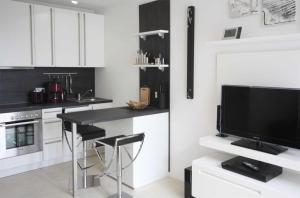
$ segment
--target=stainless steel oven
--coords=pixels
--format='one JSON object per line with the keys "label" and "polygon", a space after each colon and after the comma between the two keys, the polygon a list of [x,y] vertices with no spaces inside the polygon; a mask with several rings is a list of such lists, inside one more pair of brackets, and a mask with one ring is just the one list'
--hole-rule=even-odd
{"label": "stainless steel oven", "polygon": [[41,122],[42,114],[40,109],[36,111],[26,111],[22,112],[6,113],[0,114],[0,159],[22,155],[42,151],[42,120]]}

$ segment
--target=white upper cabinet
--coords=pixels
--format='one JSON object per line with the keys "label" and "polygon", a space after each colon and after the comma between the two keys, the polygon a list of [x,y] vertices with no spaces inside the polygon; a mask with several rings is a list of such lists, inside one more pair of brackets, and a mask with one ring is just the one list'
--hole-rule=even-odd
{"label": "white upper cabinet", "polygon": [[20,2],[9,0],[0,0],[0,66],[7,67],[50,67],[54,66],[61,67],[104,67],[104,16],[90,13],[82,13],[77,11],[57,8],[52,8],[47,6],[37,5],[32,5]]}
{"label": "white upper cabinet", "polygon": [[88,13],[84,13],[83,15],[84,43],[84,56],[83,61],[84,66],[95,67],[104,67],[104,17],[103,15],[99,15]]}
{"label": "white upper cabinet", "polygon": [[69,10],[54,8],[54,40],[55,62],[54,64],[59,67],[73,67],[80,66],[81,62],[80,57],[81,59],[80,50],[81,46],[80,39],[80,28],[79,23],[80,19],[80,15],[78,12]]}
{"label": "white upper cabinet", "polygon": [[0,35],[0,66],[7,66],[5,67],[14,66],[18,67],[25,66],[31,66],[33,63],[32,50],[32,26],[31,19],[32,13],[31,6],[28,4],[13,1],[9,0],[1,0],[0,5],[0,28],[1,26]]}
{"label": "white upper cabinet", "polygon": [[52,14],[52,8],[46,6],[34,5],[33,13],[34,35],[34,39],[35,65],[38,66],[50,66],[54,65],[53,47],[54,43],[53,38]]}

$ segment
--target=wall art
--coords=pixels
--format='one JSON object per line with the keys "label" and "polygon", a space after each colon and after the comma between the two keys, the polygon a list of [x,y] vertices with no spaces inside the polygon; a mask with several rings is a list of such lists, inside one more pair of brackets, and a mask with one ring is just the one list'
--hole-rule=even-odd
{"label": "wall art", "polygon": [[271,25],[296,21],[296,1],[294,0],[263,0],[264,23],[266,25]]}
{"label": "wall art", "polygon": [[258,0],[229,0],[229,6],[230,16],[233,18],[235,18],[250,15],[257,14],[259,11],[259,7]]}

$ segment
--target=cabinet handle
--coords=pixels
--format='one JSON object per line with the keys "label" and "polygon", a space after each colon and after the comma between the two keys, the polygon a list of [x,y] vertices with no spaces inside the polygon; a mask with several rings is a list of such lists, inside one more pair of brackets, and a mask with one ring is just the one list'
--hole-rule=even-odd
{"label": "cabinet handle", "polygon": [[31,65],[34,66],[35,64],[35,34],[34,36],[35,31],[34,27],[35,23],[34,16],[34,6],[32,5],[29,6],[30,12],[30,32],[31,48]]}
{"label": "cabinet handle", "polygon": [[80,18],[81,20],[80,13],[78,13],[78,34],[79,48],[78,53],[79,51],[79,57],[78,62],[79,60],[79,66],[81,66],[81,23]]}
{"label": "cabinet handle", "polygon": [[46,142],[45,145],[48,145],[62,142],[62,140],[55,140],[57,141]]}
{"label": "cabinet handle", "polygon": [[44,124],[48,124],[61,123],[63,121],[61,120],[56,120],[54,121],[44,121]]}
{"label": "cabinet handle", "polygon": [[60,110],[55,110],[53,111],[45,111],[44,114],[55,113],[62,113],[62,111]]}
{"label": "cabinet handle", "polygon": [[84,65],[85,67],[87,63],[86,62],[86,53],[87,55],[86,50],[86,14],[83,14],[83,18],[84,22],[83,20],[84,25],[83,23],[84,33],[83,31],[84,35]]}
{"label": "cabinet handle", "polygon": [[51,23],[50,21],[51,25],[50,23],[51,27],[51,63],[53,67],[55,64],[55,54],[54,56],[55,50],[55,45],[54,30],[55,27],[54,22],[55,22],[54,17],[54,9],[52,8],[50,8],[50,17]]}
{"label": "cabinet handle", "polygon": [[35,120],[35,121],[22,122],[10,124],[1,125],[1,127],[11,127],[23,125],[34,124],[36,124],[40,122],[39,120]]}

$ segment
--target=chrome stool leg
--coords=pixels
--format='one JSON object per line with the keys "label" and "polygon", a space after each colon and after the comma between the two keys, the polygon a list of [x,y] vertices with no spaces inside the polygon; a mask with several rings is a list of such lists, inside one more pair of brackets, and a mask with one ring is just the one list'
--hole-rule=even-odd
{"label": "chrome stool leg", "polygon": [[132,198],[132,196],[124,192],[122,192],[122,157],[121,148],[122,147],[118,146],[116,152],[116,170],[117,168],[116,172],[117,186],[117,193],[108,197],[109,198]]}
{"label": "chrome stool leg", "polygon": [[83,175],[83,188],[87,188],[87,169],[84,167],[87,167],[87,155],[86,150],[87,152],[87,146],[86,141],[83,141],[83,168],[84,166]]}
{"label": "chrome stool leg", "polygon": [[[139,134],[127,135],[128,136],[122,135],[107,138],[103,138],[98,140],[93,144],[94,150],[95,150],[98,157],[104,166],[105,168],[103,172],[102,171],[102,176],[109,175],[113,174],[114,172],[109,171],[114,160],[115,157],[116,161],[116,169],[117,189],[117,193],[108,197],[109,198],[132,198],[132,196],[124,192],[122,192],[122,171],[132,165],[137,158],[140,153],[144,142],[145,136],[144,132]],[[103,146],[108,146],[114,149],[113,150],[112,156],[108,164],[106,166],[106,162],[101,155],[97,149],[98,148]],[[131,145],[140,142],[140,146],[137,153],[131,155],[126,148],[126,146]],[[130,161],[127,165],[123,165],[122,162],[122,157],[121,148],[123,148],[126,152],[130,160]]]}
{"label": "chrome stool leg", "polygon": [[80,189],[86,189],[92,187],[96,187],[101,185],[100,182],[100,178],[96,175],[88,175],[87,172],[88,167],[87,166],[87,142],[85,141],[83,141],[83,161],[82,170],[82,178],[83,179],[79,180],[78,187]]}

